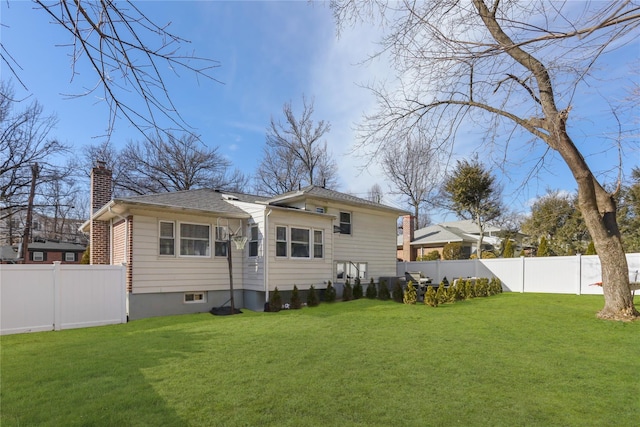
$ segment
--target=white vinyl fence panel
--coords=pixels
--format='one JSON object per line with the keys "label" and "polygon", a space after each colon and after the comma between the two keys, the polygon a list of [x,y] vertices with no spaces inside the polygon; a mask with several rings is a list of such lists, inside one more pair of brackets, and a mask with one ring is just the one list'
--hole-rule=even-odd
{"label": "white vinyl fence panel", "polygon": [[[505,291],[522,292],[593,294],[602,294],[602,287],[595,284],[602,281],[600,261],[598,256],[577,255],[564,257],[505,258],[493,259],[446,261],[401,262],[397,264],[397,276],[404,276],[404,272],[414,272],[419,271],[439,283],[445,277],[450,281],[456,278],[467,277],[496,277],[500,279]],[[640,253],[627,254],[630,281],[635,282],[640,281]]]}
{"label": "white vinyl fence panel", "polygon": [[0,334],[5,334],[57,330],[122,323],[127,321],[126,305],[125,266],[90,265],[67,265],[57,262],[50,265],[0,265]]}

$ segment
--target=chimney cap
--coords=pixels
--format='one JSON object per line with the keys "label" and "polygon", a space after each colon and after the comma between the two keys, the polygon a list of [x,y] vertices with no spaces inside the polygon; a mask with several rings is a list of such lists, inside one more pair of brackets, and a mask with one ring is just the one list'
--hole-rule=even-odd
{"label": "chimney cap", "polygon": [[103,160],[97,160],[96,162],[96,166],[99,168],[106,168],[106,162]]}

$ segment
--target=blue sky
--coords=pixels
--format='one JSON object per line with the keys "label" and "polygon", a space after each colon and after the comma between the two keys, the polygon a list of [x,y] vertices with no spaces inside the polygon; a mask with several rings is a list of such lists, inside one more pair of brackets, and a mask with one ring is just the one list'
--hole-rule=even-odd
{"label": "blue sky", "polygon": [[[330,149],[338,163],[341,181],[340,190],[364,197],[371,186],[378,182],[386,193],[389,186],[375,163],[362,170],[363,160],[349,153],[356,139],[354,128],[364,113],[373,111],[374,97],[360,85],[387,79],[392,75],[389,65],[382,60],[364,65],[358,64],[375,50],[379,34],[373,26],[348,29],[337,39],[332,13],[324,3],[290,2],[144,1],[135,4],[158,23],[172,22],[168,30],[190,41],[197,55],[218,60],[221,66],[212,74],[224,84],[196,80],[186,75],[172,83],[171,94],[183,116],[208,145],[215,146],[239,168],[252,174],[259,162],[270,117],[281,118],[282,104],[291,101],[298,112],[303,94],[315,100],[315,120],[325,119],[331,123],[331,132],[325,136]],[[30,2],[12,0],[1,4],[2,43],[22,68],[19,75],[29,89],[24,91],[14,82],[18,97],[30,96],[42,103],[47,113],[57,113],[59,122],[52,136],[76,148],[101,142],[107,122],[107,110],[93,97],[66,99],[62,93],[77,93],[84,87],[93,85],[96,78],[80,66],[72,82],[70,48],[62,45],[69,42],[69,36]],[[604,86],[587,88],[580,95],[572,112],[573,125],[587,161],[610,180],[616,177],[610,172],[618,160],[618,151],[603,149],[613,127],[600,120],[608,91]],[[507,204],[517,211],[528,212],[528,203],[548,188],[570,191],[576,189],[573,179],[557,155],[549,158],[548,172],[521,189],[527,165],[534,161],[540,149],[529,152],[522,144],[507,175],[497,170]],[[616,80],[615,85],[630,84],[627,65],[634,57],[637,65],[640,55],[640,45],[637,41],[609,57],[602,74]],[[140,134],[127,123],[120,120],[111,139],[117,145],[122,145],[131,139],[141,139]],[[624,153],[626,174],[635,165],[640,164],[637,134]],[[478,147],[471,148],[462,142],[455,151],[458,156],[465,156]],[[400,207],[407,207],[387,194],[383,202]],[[474,131],[470,130],[461,141],[474,139]],[[2,79],[10,75],[3,63]],[[632,77],[638,85],[638,73]],[[433,219],[446,218],[440,214]]]}

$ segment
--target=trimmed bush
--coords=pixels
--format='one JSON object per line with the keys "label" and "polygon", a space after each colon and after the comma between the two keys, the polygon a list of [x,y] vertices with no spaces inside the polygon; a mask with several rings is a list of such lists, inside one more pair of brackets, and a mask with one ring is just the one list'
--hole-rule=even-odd
{"label": "trimmed bush", "polygon": [[302,304],[297,286],[295,284],[294,286],[291,294],[290,303],[290,308],[293,309],[300,309],[302,306]]}
{"label": "trimmed bush", "polygon": [[401,282],[398,280],[396,280],[394,286],[392,293],[392,297],[395,302],[402,303],[403,301],[404,295],[404,291],[403,291]]}
{"label": "trimmed bush", "polygon": [[466,299],[470,299],[474,297],[474,293],[473,284],[472,286],[471,280],[467,279],[462,281],[463,293],[463,298]]}
{"label": "trimmed bush", "polygon": [[462,251],[462,247],[460,243],[455,242],[453,243],[447,243],[443,248],[442,256],[444,260],[455,260],[464,259],[463,253]]}
{"label": "trimmed bush", "polygon": [[269,300],[269,311],[274,312],[279,312],[282,308],[282,298],[277,287],[276,287],[272,293],[271,294]]}
{"label": "trimmed bush", "polygon": [[390,293],[387,285],[387,281],[385,279],[381,279],[378,286],[378,299],[385,301],[390,299]]}
{"label": "trimmed bush", "polygon": [[372,277],[366,291],[366,298],[371,299],[376,299],[378,295],[377,289],[375,285],[374,280]]}
{"label": "trimmed bush", "polygon": [[489,295],[495,295],[501,293],[502,293],[502,287],[500,279],[494,277],[490,280],[489,285]]}
{"label": "trimmed bush", "polygon": [[586,250],[585,255],[597,255],[597,250],[596,252],[595,246],[593,241],[590,241]]}
{"label": "trimmed bush", "polygon": [[414,286],[412,281],[409,281],[403,295],[403,303],[406,304],[416,304],[417,298],[417,292],[415,287]]}
{"label": "trimmed bush", "polygon": [[335,302],[336,298],[337,297],[335,288],[333,286],[331,281],[328,281],[327,287],[324,294],[324,299],[325,301],[330,303]]}
{"label": "trimmed bush", "polygon": [[307,306],[310,307],[314,307],[319,305],[319,301],[317,293],[315,287],[311,285],[307,293]]}
{"label": "trimmed bush", "polygon": [[353,288],[353,298],[354,300],[361,299],[363,296],[363,288],[361,282],[361,278],[357,277],[356,276]]}
{"label": "trimmed bush", "polygon": [[448,297],[446,289],[443,285],[440,285],[437,290],[436,293],[435,297],[438,303],[439,304],[443,304],[447,302],[448,301]]}
{"label": "trimmed bush", "polygon": [[503,253],[503,258],[512,258],[515,256],[514,251],[513,245],[511,240],[507,238],[506,241]]}
{"label": "trimmed bush", "polygon": [[90,263],[90,245],[87,245],[87,246],[84,252],[80,261],[80,264],[87,265],[91,264]]}
{"label": "trimmed bush", "polygon": [[438,305],[438,301],[436,297],[436,291],[435,291],[433,286],[428,286],[424,297],[424,303],[432,307],[437,307]]}
{"label": "trimmed bush", "polygon": [[343,290],[342,301],[349,301],[353,299],[353,291],[349,279],[347,279],[344,285]]}

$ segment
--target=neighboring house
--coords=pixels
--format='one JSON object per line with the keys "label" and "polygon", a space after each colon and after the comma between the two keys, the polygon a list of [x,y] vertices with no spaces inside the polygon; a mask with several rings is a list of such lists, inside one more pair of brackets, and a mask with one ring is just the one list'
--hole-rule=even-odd
{"label": "neighboring house", "polygon": [[231,244],[235,306],[261,311],[275,288],[286,293],[295,286],[304,291],[312,285],[319,290],[326,288],[328,282],[341,283],[348,277],[360,277],[365,284],[373,278],[396,276],[396,250],[394,243],[397,219],[404,211],[324,188],[312,186],[272,198],[206,189],[111,199],[111,172],[101,165],[92,170],[92,218],[82,226],[82,230],[91,234],[91,264],[125,264],[130,319],[154,316],[207,311],[211,308],[228,304],[229,294],[228,234],[241,234],[249,239],[241,251]]}
{"label": "neighboring house", "polygon": [[[397,256],[400,261],[413,261],[435,250],[442,254],[444,247],[447,243],[459,243],[462,248],[463,256],[467,258],[476,253],[479,233],[477,224],[469,220],[464,220],[437,224],[414,230],[412,217],[407,215],[403,217],[402,235],[397,236]],[[498,250],[505,235],[506,231],[494,226],[487,224],[484,231],[483,244],[483,250]]]}
{"label": "neighboring house", "polygon": [[[49,240],[37,239],[33,242],[29,243],[27,247],[28,255],[25,264],[50,264],[56,261],[66,264],[79,264],[87,245],[70,242],[62,242]],[[22,262],[19,254],[21,245],[13,245],[3,246],[0,250],[0,261],[3,263],[15,263]]]}
{"label": "neighboring house", "polygon": [[[62,217],[56,218],[44,215],[37,212],[33,212],[30,233],[32,240],[42,239],[47,240],[55,240],[74,243],[87,244],[88,238],[78,229],[84,221],[76,219]],[[20,243],[24,232],[26,216],[26,209],[17,211],[0,222],[0,242],[10,245]]]}

